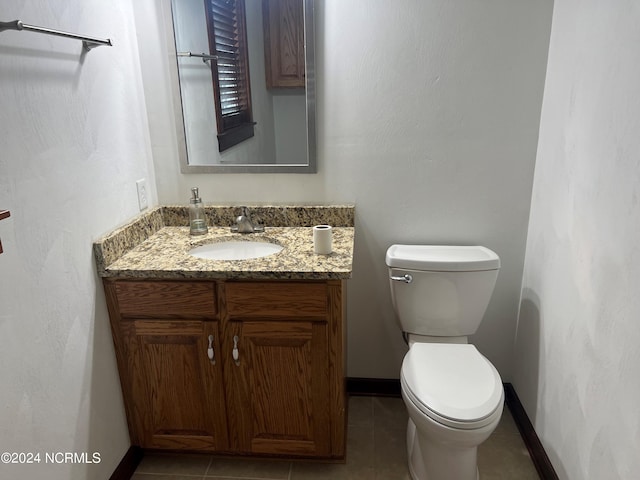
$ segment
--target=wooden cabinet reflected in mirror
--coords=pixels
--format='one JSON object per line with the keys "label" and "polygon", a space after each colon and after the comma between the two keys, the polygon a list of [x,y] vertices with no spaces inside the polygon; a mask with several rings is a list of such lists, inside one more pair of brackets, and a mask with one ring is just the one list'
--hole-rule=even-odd
{"label": "wooden cabinet reflected in mirror", "polygon": [[301,0],[263,0],[263,22],[265,53],[265,71],[267,88],[304,88],[305,84],[304,37],[303,5]]}

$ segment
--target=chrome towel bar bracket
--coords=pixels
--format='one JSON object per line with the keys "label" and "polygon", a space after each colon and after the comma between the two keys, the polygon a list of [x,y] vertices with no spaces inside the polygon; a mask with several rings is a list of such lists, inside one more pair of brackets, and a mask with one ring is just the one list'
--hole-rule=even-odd
{"label": "chrome towel bar bracket", "polygon": [[82,40],[85,51],[89,51],[93,48],[104,45],[108,46],[112,46],[111,39],[100,39],[52,29],[26,24],[19,20],[7,22],[0,22],[0,32],[7,30],[15,30],[19,31],[24,30],[51,35],[60,36],[73,39]]}
{"label": "chrome towel bar bracket", "polygon": [[176,55],[180,57],[192,57],[201,58],[202,60],[205,64],[209,61],[213,59],[217,59],[219,57],[215,55],[206,54],[202,53],[202,54],[193,53],[189,51],[187,52],[177,52]]}

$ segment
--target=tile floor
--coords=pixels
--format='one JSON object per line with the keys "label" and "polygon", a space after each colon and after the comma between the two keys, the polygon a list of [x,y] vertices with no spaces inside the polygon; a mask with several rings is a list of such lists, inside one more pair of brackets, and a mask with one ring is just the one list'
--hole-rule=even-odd
{"label": "tile floor", "polygon": [[[347,464],[331,464],[296,461],[238,459],[214,457],[207,455],[146,455],[131,480],[229,480],[233,479],[254,480],[411,480],[406,465],[405,435],[407,415],[402,399],[385,397],[350,397],[349,402]],[[494,433],[479,449],[479,467],[481,480],[534,480],[539,478],[510,413],[505,406],[501,422]]]}

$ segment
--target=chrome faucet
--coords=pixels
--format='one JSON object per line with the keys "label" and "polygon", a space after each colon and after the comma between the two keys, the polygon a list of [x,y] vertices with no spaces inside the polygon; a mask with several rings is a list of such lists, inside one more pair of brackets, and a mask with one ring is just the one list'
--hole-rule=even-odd
{"label": "chrome faucet", "polygon": [[232,232],[243,233],[257,233],[264,232],[264,226],[256,224],[253,224],[249,216],[247,207],[241,207],[242,211],[241,215],[236,218],[236,225],[232,226],[231,229]]}

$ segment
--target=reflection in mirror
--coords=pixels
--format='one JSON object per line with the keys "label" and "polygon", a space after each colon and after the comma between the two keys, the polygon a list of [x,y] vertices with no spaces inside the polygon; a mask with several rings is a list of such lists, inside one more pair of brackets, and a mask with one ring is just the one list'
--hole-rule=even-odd
{"label": "reflection in mirror", "polygon": [[[274,172],[311,173],[316,172],[315,153],[315,97],[313,23],[313,0],[244,0],[249,81],[249,96],[245,101],[240,95],[240,102],[228,101],[225,108],[224,88],[215,84],[216,77],[222,77],[225,66],[224,54],[209,33],[215,23],[225,22],[224,17],[215,18],[218,3],[243,4],[241,0],[171,0],[173,44],[177,71],[175,85],[176,95],[181,101],[176,107],[179,137],[186,151],[181,160],[181,172],[186,173],[208,173]],[[231,104],[248,102],[252,111],[253,135],[242,133],[241,138],[230,141],[228,132],[219,127],[222,112]],[[222,91],[222,108],[216,108],[216,96]]]}

